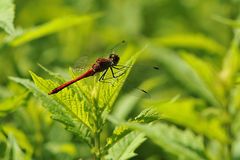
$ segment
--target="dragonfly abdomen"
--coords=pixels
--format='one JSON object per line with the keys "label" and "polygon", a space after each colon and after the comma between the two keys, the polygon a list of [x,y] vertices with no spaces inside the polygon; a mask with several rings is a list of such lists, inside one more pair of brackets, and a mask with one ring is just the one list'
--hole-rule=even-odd
{"label": "dragonfly abdomen", "polygon": [[96,73],[93,69],[92,67],[91,69],[90,69],[83,74],[79,76],[72,80],[65,83],[64,83],[58,87],[54,89],[50,92],[47,94],[49,95],[57,93],[66,87],[82,79],[87,77],[92,76]]}

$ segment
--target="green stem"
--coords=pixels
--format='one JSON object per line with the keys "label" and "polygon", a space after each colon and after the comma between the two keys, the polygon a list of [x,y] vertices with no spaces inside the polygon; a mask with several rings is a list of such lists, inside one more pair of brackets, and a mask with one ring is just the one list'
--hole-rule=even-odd
{"label": "green stem", "polygon": [[225,112],[230,119],[226,122],[225,127],[226,132],[228,135],[229,138],[230,136],[230,142],[226,145],[225,150],[225,158],[223,159],[227,160],[231,160],[232,158],[232,139],[234,139],[233,136],[234,136],[232,132],[232,123],[233,113],[231,112],[230,99],[231,99],[230,97],[231,91],[228,91],[228,95],[227,97],[228,101],[226,106],[225,107]]}
{"label": "green stem", "polygon": [[94,144],[95,142],[95,160],[101,160],[101,152],[100,137],[100,133],[102,132],[97,132],[95,136],[94,142],[95,140]]}
{"label": "green stem", "polygon": [[[231,142],[227,144],[226,149],[226,155],[225,159],[227,160],[231,160],[232,158],[232,154],[231,156],[232,150],[232,142]],[[226,124],[226,128],[227,134],[230,136],[228,137],[232,137],[231,127],[231,123],[227,123],[229,124]]]}

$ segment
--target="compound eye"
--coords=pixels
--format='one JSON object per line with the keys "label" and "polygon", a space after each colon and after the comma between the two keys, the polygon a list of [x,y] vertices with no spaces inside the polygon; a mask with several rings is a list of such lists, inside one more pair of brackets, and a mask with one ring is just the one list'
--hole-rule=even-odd
{"label": "compound eye", "polygon": [[111,54],[110,53],[109,58],[113,58],[113,54]]}

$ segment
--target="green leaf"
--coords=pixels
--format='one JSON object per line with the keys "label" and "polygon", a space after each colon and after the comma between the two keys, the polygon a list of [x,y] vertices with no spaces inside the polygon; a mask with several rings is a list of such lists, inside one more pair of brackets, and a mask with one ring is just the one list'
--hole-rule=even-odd
{"label": "green leaf", "polygon": [[[11,77],[12,80],[16,82],[21,84],[27,88],[32,92],[34,93],[34,95],[42,101],[44,107],[46,107],[53,115],[53,117],[59,121],[64,122],[62,123],[67,124],[67,129],[73,127],[74,132],[73,133],[78,135],[81,139],[83,141],[89,144],[91,144],[90,140],[88,139],[90,138],[85,135],[90,135],[90,130],[86,127],[88,126],[84,125],[79,121],[74,118],[76,117],[72,117],[71,113],[69,113],[65,108],[67,107],[63,104],[55,100],[50,96],[47,95],[43,92],[38,89],[30,80],[18,78]],[[34,73],[33,75],[35,79],[38,79],[38,81],[46,81],[42,79],[37,77]],[[48,80],[46,83],[50,83]],[[75,130],[77,130],[79,131],[77,133]],[[83,133],[80,131],[84,131],[84,133]],[[83,130],[79,130],[77,129],[81,129]]]}
{"label": "green leaf", "polygon": [[162,64],[165,69],[177,80],[187,89],[191,92],[192,92],[202,97],[213,105],[216,106],[221,106],[220,102],[219,102],[203,81],[195,71],[174,52],[173,52],[169,50],[158,48],[152,48],[154,47],[150,48],[150,53],[154,55],[155,59]]}
{"label": "green leaf", "polygon": [[163,46],[166,47],[175,47],[193,49],[199,49],[203,50],[208,51],[209,54],[218,54],[220,55],[224,53],[225,49],[223,46],[214,40],[204,35],[200,34],[193,34],[185,33],[187,34],[182,34],[176,35],[178,34],[173,35],[169,35],[167,36],[154,39],[153,42],[157,45]]}
{"label": "green leaf", "polygon": [[[121,97],[120,98],[116,103],[114,108],[113,115],[114,117],[121,120],[125,120],[126,119],[128,115],[136,105],[146,94],[143,92],[135,90],[134,90],[130,92],[126,94],[125,94]],[[143,88],[149,91],[161,83],[164,80],[162,80],[158,78],[154,78],[147,80],[142,83],[138,88]]]}
{"label": "green leaf", "polygon": [[233,27],[238,28],[240,27],[240,22],[236,20],[229,19],[218,15],[214,15],[216,16],[213,16],[213,19],[219,22]]}
{"label": "green leaf", "polygon": [[[24,133],[20,130],[16,128],[10,124],[9,126],[9,124],[5,124],[2,129],[3,129],[4,133],[5,133],[10,136],[12,136],[7,138],[14,138],[13,140],[18,143],[13,145],[18,145],[16,146],[12,146],[12,148],[10,146],[12,145],[8,146],[12,149],[18,149],[21,152],[19,153],[23,152],[20,150],[24,150],[25,151],[24,153],[24,157],[27,159],[31,159],[33,152],[33,148],[29,141],[29,140],[26,134]],[[16,148],[13,147],[18,147]]]}
{"label": "green leaf", "polygon": [[[53,115],[53,119],[57,120],[62,123],[66,124],[66,129],[76,134],[79,133],[78,136],[86,142],[91,145],[91,136],[98,132],[105,122],[106,116],[112,109],[113,104],[119,93],[130,71],[129,69],[123,71],[125,74],[119,77],[117,81],[115,79],[111,79],[112,85],[108,83],[99,83],[97,80],[98,76],[94,76],[94,78],[89,78],[85,80],[82,80],[70,86],[58,93],[53,95],[47,95],[47,93],[59,85],[51,80],[46,80],[42,78],[31,72],[31,75],[35,83],[38,88],[35,87],[33,83],[27,80],[16,78],[11,78],[15,81],[22,84],[33,92],[35,96],[41,99],[44,105]],[[132,66],[137,57],[138,53],[131,57],[124,65],[128,66]]]}
{"label": "green leaf", "polygon": [[8,140],[7,147],[3,160],[11,160],[9,159],[14,160],[30,160],[30,158],[25,156],[24,152],[22,151],[17,142],[15,138],[12,134],[9,134],[8,136]]}
{"label": "green leaf", "polygon": [[[231,124],[232,128],[231,127],[232,131],[232,134],[234,138],[234,140],[232,142],[233,150],[232,148],[232,153],[233,159],[237,159],[236,160],[240,158],[240,152],[239,154],[240,144],[240,114],[239,109],[235,114],[234,119],[233,119]],[[238,86],[238,88],[240,92],[240,88]],[[238,94],[238,98],[239,96],[240,94]],[[239,98],[238,101],[239,103]]]}
{"label": "green leaf", "polygon": [[196,55],[186,52],[181,52],[181,56],[194,70],[201,78],[203,82],[204,82],[214,95],[221,104],[225,104],[226,103],[224,86],[222,84],[222,80],[221,82],[219,74],[210,63],[208,63],[200,58],[195,56]]}
{"label": "green leaf", "polygon": [[[66,89],[66,90],[59,93],[60,94],[55,95],[55,100],[63,106],[69,114],[71,114],[73,118],[77,119],[79,121],[89,128],[89,129],[93,131],[95,126],[95,124],[91,121],[93,118],[86,107],[86,102],[79,97],[70,90]],[[45,80],[42,78],[31,72],[31,77],[32,75],[33,80],[37,87],[46,92],[49,92],[50,88],[55,88],[53,87],[57,85],[53,82],[49,80]],[[44,95],[47,96],[50,98],[52,96],[50,96],[46,94]]]}
{"label": "green leaf", "polygon": [[155,110],[151,108],[146,108],[148,109],[143,110],[139,115],[132,120],[130,121],[134,122],[143,123],[148,123],[158,120],[160,120],[161,117],[159,115],[156,110]]}
{"label": "green leaf", "polygon": [[202,134],[211,139],[213,138],[223,143],[227,143],[229,142],[229,138],[226,133],[223,127],[222,127],[224,120],[225,117],[221,114],[219,117],[217,116],[210,118],[206,116],[205,118],[203,115],[204,109],[201,113],[196,108],[203,105],[201,101],[196,99],[181,99],[174,102],[168,103],[164,103],[160,101],[150,102],[143,104],[146,106],[154,106],[157,111],[158,111],[160,115],[167,120],[185,127],[190,128],[196,132],[197,133]]}
{"label": "green leaf", "polygon": [[231,87],[235,82],[236,77],[236,73],[238,72],[240,64],[240,53],[239,49],[240,35],[240,31],[239,29],[235,31],[235,36],[231,44],[231,46],[224,59],[223,64],[223,68],[221,72],[221,77],[223,81],[226,85],[226,86]]}
{"label": "green leaf", "polygon": [[62,82],[63,82],[62,77],[61,78],[60,74],[56,73],[53,72],[43,66],[44,65],[38,64],[38,66],[46,72],[53,78]]}
{"label": "green leaf", "polygon": [[146,139],[144,136],[144,134],[137,132],[131,132],[122,138],[111,147],[108,151],[108,153],[105,158],[109,160],[113,160],[111,159],[118,160],[126,160],[131,158],[137,155],[136,154],[135,152],[134,154],[134,150],[143,143]]}
{"label": "green leaf", "polygon": [[234,87],[231,91],[229,99],[230,99],[229,106],[230,108],[235,110],[235,109],[239,110],[240,108],[240,85],[238,85]]}
{"label": "green leaf", "polygon": [[[114,145],[122,138],[126,136],[132,132],[130,128],[123,123],[123,124],[118,125],[114,130],[113,133],[113,135],[107,139],[107,143],[105,147],[105,151],[106,150]],[[160,118],[157,112],[157,111],[148,108],[144,110],[138,115],[138,116],[133,119],[129,119],[128,122],[148,123],[150,123],[154,121],[159,120]],[[116,118],[112,116],[109,116],[109,120],[115,123],[119,124],[119,120],[116,120]]]}
{"label": "green leaf", "polygon": [[15,7],[12,0],[1,0],[0,3],[0,27],[4,29],[8,34],[13,34],[15,31],[13,22],[14,18],[14,11]]}
{"label": "green leaf", "polygon": [[44,24],[31,29],[32,30],[27,31],[18,37],[9,42],[10,45],[15,47],[26,43],[35,39],[37,39],[54,33],[59,32],[65,29],[78,25],[86,23],[97,18],[101,16],[101,14],[94,14],[90,15],[78,16],[75,15],[59,18],[53,20]]}
{"label": "green leaf", "polygon": [[148,137],[156,144],[162,148],[166,151],[173,154],[179,158],[179,159],[198,160],[203,160],[207,159],[205,153],[204,155],[204,150],[203,139],[201,136],[197,136],[193,134],[190,130],[185,130],[185,131],[175,128],[177,127],[167,125],[167,124],[162,123],[158,123],[153,125],[141,124],[137,124],[129,123],[128,126],[139,131],[143,132]]}
{"label": "green leaf", "polygon": [[73,143],[64,143],[54,142],[50,142],[46,144],[46,146],[47,150],[48,150],[57,155],[58,154],[64,153],[70,155],[74,156],[75,154],[76,156],[77,150]]}
{"label": "green leaf", "polygon": [[28,92],[24,93],[20,95],[17,95],[13,97],[7,98],[1,101],[0,104],[0,118],[1,118],[10,112],[14,110],[20,106],[24,101],[28,94]]}

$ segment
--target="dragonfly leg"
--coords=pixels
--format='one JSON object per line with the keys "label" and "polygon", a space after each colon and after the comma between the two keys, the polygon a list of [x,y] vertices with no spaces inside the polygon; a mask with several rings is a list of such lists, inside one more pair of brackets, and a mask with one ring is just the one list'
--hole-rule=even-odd
{"label": "dragonfly leg", "polygon": [[115,66],[112,66],[112,68],[119,70],[126,69],[127,68],[131,68],[129,66],[119,65]]}
{"label": "dragonfly leg", "polygon": [[[124,72],[116,76],[115,75],[111,66],[110,68],[113,78],[117,78],[123,75],[124,74],[126,73]],[[115,69],[116,69],[116,68],[115,67]]]}
{"label": "dragonfly leg", "polygon": [[116,78],[113,71],[112,67],[110,67],[110,68],[113,78]]}
{"label": "dragonfly leg", "polygon": [[[113,83],[109,81],[106,80],[109,80],[113,78],[115,79],[123,75],[124,74],[126,73],[124,72],[118,75],[114,75],[117,73],[114,73],[113,69],[111,66],[110,68],[112,75],[112,77],[106,77],[108,78],[105,77],[107,72],[109,68],[105,70],[101,76],[98,81],[108,83]],[[118,68],[117,70],[119,70]]]}
{"label": "dragonfly leg", "polygon": [[109,69],[106,69],[99,79],[98,81],[103,81],[106,74],[108,70]]}
{"label": "dragonfly leg", "polygon": [[110,78],[105,78],[106,72],[107,74],[108,69],[106,69],[99,79],[99,82],[108,83],[112,84],[113,86],[113,83],[109,81],[105,81],[109,79]]}

